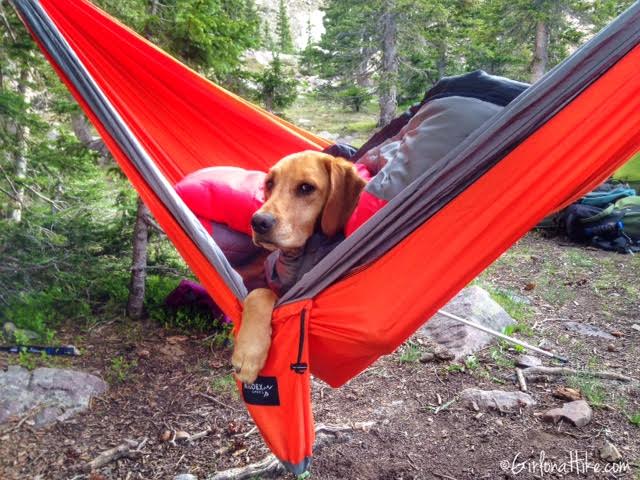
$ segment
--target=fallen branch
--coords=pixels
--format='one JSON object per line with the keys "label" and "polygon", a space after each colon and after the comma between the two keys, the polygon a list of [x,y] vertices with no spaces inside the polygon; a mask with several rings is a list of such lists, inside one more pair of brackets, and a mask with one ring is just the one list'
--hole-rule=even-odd
{"label": "fallen branch", "polygon": [[41,199],[53,206],[54,208],[59,209],[61,208],[60,202],[54,200],[44,195],[40,192],[38,191],[34,188],[28,185],[25,185],[27,189],[37,196]]}
{"label": "fallen branch", "polygon": [[206,430],[190,435],[190,436],[187,440],[188,442],[192,442],[199,439],[203,438],[209,435],[212,431],[212,430],[209,426]]}
{"label": "fallen branch", "polygon": [[214,403],[224,408],[227,408],[234,411],[238,411],[236,409],[230,405],[223,402],[210,395],[200,392],[195,392],[197,396],[198,395],[209,400]]}
{"label": "fallen branch", "polygon": [[41,405],[33,408],[29,411],[19,420],[15,426],[6,429],[2,431],[0,431],[0,435],[5,435],[12,432],[19,430],[24,423],[44,409],[47,405]]}
{"label": "fallen branch", "polygon": [[603,379],[620,381],[626,383],[630,383],[636,381],[634,378],[613,372],[602,372],[583,370],[577,370],[566,367],[549,367],[540,366],[536,367],[529,367],[521,371],[525,378],[527,378],[534,376],[545,375],[568,376],[578,376],[599,378]]}
{"label": "fallen branch", "polygon": [[523,392],[527,392],[527,387],[526,380],[523,373],[523,370],[519,368],[516,368],[516,375],[519,385],[520,390]]}
{"label": "fallen branch", "polygon": [[115,447],[101,453],[94,459],[80,467],[80,470],[86,472],[90,472],[100,468],[109,463],[117,460],[121,458],[127,458],[136,459],[141,455],[140,449],[146,444],[147,440],[146,438],[140,441],[136,441],[127,439],[125,442]]}
{"label": "fallen branch", "polygon": [[[285,469],[281,462],[271,453],[261,461],[244,466],[230,469],[215,473],[207,478],[207,480],[243,480],[261,476],[262,475],[272,475],[284,473]],[[357,422],[352,424],[342,425],[330,425],[320,424],[316,426],[316,442],[314,447],[317,449],[322,447],[337,440],[341,432],[361,430],[367,431],[376,424],[371,420],[369,422]]]}
{"label": "fallen branch", "polygon": [[24,205],[22,201],[16,196],[6,190],[2,188],[0,188],[0,192],[2,192],[3,193],[13,201],[22,205]]}

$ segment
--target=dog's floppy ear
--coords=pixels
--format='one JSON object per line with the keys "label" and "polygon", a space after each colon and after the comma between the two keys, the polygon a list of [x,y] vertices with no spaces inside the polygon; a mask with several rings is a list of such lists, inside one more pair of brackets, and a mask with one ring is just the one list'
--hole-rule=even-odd
{"label": "dog's floppy ear", "polygon": [[339,232],[343,230],[349,218],[356,206],[360,194],[367,182],[359,176],[356,169],[353,164],[342,158],[327,156],[325,161],[330,183],[328,196],[322,212],[320,225],[323,233],[329,237],[333,237]]}

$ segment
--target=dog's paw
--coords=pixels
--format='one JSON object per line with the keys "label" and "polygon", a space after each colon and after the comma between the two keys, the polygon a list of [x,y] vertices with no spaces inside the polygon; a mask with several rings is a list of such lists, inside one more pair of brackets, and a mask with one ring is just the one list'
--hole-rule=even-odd
{"label": "dog's paw", "polygon": [[269,343],[262,345],[248,345],[240,343],[234,349],[231,360],[234,370],[236,378],[243,383],[250,384],[255,381],[259,373],[264,366],[268,357],[269,347]]}

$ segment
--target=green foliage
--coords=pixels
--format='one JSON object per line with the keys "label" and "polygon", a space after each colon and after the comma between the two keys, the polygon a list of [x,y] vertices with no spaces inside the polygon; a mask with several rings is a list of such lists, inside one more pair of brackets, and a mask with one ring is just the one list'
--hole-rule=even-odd
{"label": "green foliage", "polygon": [[262,30],[260,40],[260,45],[263,50],[271,51],[275,51],[276,47],[273,37],[271,33],[270,27],[268,22],[264,21],[262,25]]}
{"label": "green foliage", "polygon": [[155,11],[150,2],[139,0],[128,2],[113,0],[99,0],[98,4],[133,28],[196,69],[222,80],[240,67],[240,56],[246,49],[258,46],[260,38],[260,22],[253,0],[171,0],[167,2],[156,2]]}
{"label": "green foliage", "polygon": [[277,17],[276,26],[277,48],[280,53],[294,53],[294,46],[291,31],[288,12],[284,0],[279,0],[278,12]]}
{"label": "green foliage", "polygon": [[490,356],[497,366],[510,369],[515,366],[515,362],[506,355],[504,343],[493,347],[490,350]]}
{"label": "green foliage", "polygon": [[211,382],[211,387],[214,392],[219,394],[223,394],[236,393],[237,389],[236,382],[232,374],[214,378]]}
{"label": "green foliage", "polygon": [[569,378],[567,383],[572,388],[579,390],[592,407],[603,407],[606,403],[608,396],[607,390],[603,383],[599,379],[585,376],[575,376]]}
{"label": "green foliage", "polygon": [[228,73],[239,66],[239,55],[248,48],[257,46],[259,39],[259,20],[252,1],[242,0],[176,0],[173,28],[166,35],[171,50],[187,61],[202,68],[211,68],[216,76]]}
{"label": "green foliage", "polygon": [[399,359],[400,363],[413,363],[418,362],[422,355],[422,351],[421,347],[417,344],[410,342],[408,342],[402,349]]}
{"label": "green foliage", "polygon": [[495,74],[529,82],[531,74],[537,21],[545,22],[549,31],[548,69],[558,63],[590,34],[597,31],[633,2],[629,0],[542,0],[534,2],[527,0],[397,0],[391,3],[383,0],[329,0],[324,8],[325,33],[317,45],[309,45],[303,53],[303,63],[308,71],[334,81],[339,90],[347,88],[352,84],[367,85],[379,90],[383,80],[378,74],[380,67],[382,36],[381,20],[391,5],[390,14],[395,16],[398,28],[396,45],[399,57],[399,72],[396,81],[401,102],[416,101],[422,97],[426,89],[442,77],[479,69]]}
{"label": "green foliage", "polygon": [[503,329],[503,333],[508,336],[512,336],[517,333],[520,333],[524,335],[529,337],[533,335],[533,331],[530,326],[523,322],[516,322],[518,323],[508,325]]}
{"label": "green foliage", "polygon": [[350,109],[355,112],[360,112],[363,106],[371,100],[372,96],[368,89],[356,85],[352,85],[340,91],[338,95],[344,107]]}
{"label": "green foliage", "polygon": [[267,69],[256,77],[257,82],[259,86],[258,97],[263,103],[266,109],[270,111],[279,111],[291,105],[295,100],[297,96],[297,82],[286,69],[279,58],[276,54]]}
{"label": "green foliage", "polygon": [[129,361],[122,355],[112,357],[107,374],[109,382],[113,384],[125,382],[129,377],[133,369],[137,368],[137,363],[136,359]]}
{"label": "green foliage", "polygon": [[33,370],[37,367],[36,359],[33,355],[29,353],[25,350],[21,350],[18,354],[18,364],[24,368],[28,370]]}
{"label": "green foliage", "polygon": [[[67,320],[92,322],[104,313],[122,313],[128,294],[132,228],[135,216],[135,195],[113,164],[90,151],[76,138],[71,128],[71,117],[79,112],[77,106],[36,48],[10,8],[7,12],[9,29],[0,26],[0,148],[0,254],[0,321],[11,320],[18,326],[39,333],[44,340],[51,341],[56,324]],[[240,67],[240,53],[257,42],[259,22],[252,0],[172,0],[164,2],[100,0],[99,4],[130,26],[202,71],[221,78]],[[160,272],[168,284],[186,273],[185,266],[165,238],[152,232],[148,270]],[[162,301],[158,279],[152,277],[147,309],[153,312]],[[10,219],[17,203],[14,198],[21,191],[22,222],[16,223]],[[15,175],[14,160],[20,156],[27,159],[25,175]],[[20,142],[16,134],[17,127],[25,131],[25,142]]]}
{"label": "green foliage", "polygon": [[629,415],[628,416],[629,422],[635,426],[638,427],[640,427],[640,412],[636,412],[636,413]]}
{"label": "green foliage", "polygon": [[456,363],[452,363],[445,367],[445,373],[462,373],[465,371],[465,367],[463,365]]}
{"label": "green foliage", "polygon": [[165,304],[166,297],[177,287],[180,281],[180,276],[175,276],[151,274],[146,277],[145,307],[148,317],[159,323],[165,328],[177,330],[184,332],[217,332],[213,338],[215,346],[223,346],[230,334],[231,324],[226,323],[222,317],[216,318],[209,309],[198,305],[184,307],[177,309],[168,309]]}
{"label": "green foliage", "polygon": [[492,299],[502,307],[512,318],[518,321],[524,320],[532,315],[532,309],[523,299],[506,290],[501,289],[488,286],[487,288]]}
{"label": "green foliage", "polygon": [[476,356],[474,355],[469,355],[465,358],[464,362],[465,368],[470,371],[475,370],[480,366],[480,364]]}

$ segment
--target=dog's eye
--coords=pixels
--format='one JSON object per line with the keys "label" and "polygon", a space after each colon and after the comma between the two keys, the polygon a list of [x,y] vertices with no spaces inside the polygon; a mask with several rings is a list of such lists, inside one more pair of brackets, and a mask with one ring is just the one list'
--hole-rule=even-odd
{"label": "dog's eye", "polygon": [[308,195],[315,191],[316,187],[315,186],[308,183],[303,183],[298,186],[298,193],[302,195]]}
{"label": "dog's eye", "polygon": [[265,182],[265,189],[266,191],[270,191],[273,189],[274,185],[274,181],[270,179]]}

